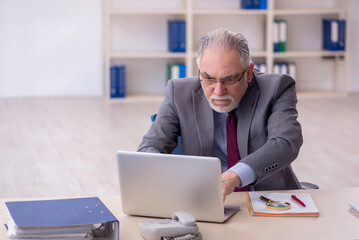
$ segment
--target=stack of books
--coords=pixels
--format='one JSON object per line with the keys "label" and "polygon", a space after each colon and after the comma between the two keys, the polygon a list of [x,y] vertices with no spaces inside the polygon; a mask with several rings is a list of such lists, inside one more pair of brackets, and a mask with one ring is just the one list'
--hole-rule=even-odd
{"label": "stack of books", "polygon": [[283,19],[279,19],[274,21],[273,38],[273,46],[274,52],[284,52],[286,51],[287,39],[287,21]]}
{"label": "stack of books", "polygon": [[183,20],[169,20],[168,23],[168,50],[171,52],[185,52],[186,50],[186,22]]}
{"label": "stack of books", "polygon": [[345,28],[346,22],[345,20],[335,19],[323,19],[323,49],[333,51],[344,51],[345,49]]}
{"label": "stack of books", "polygon": [[119,236],[119,222],[97,196],[91,198],[60,199],[56,200],[24,201],[10,202],[6,202],[9,220],[6,226],[8,230],[8,238],[13,239],[93,239],[97,238],[118,240]]}
{"label": "stack of books", "polygon": [[114,65],[110,67],[110,97],[113,98],[124,98],[126,95],[126,69],[124,65],[120,65],[118,66]]}

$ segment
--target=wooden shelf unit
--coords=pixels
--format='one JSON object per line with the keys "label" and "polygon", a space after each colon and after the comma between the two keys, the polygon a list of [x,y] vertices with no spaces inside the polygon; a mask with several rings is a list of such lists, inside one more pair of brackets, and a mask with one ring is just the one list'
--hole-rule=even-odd
{"label": "wooden shelf unit", "polygon": [[[219,18],[224,19],[228,18],[228,22],[232,22],[233,18],[249,18],[253,19],[258,18],[257,24],[264,20],[263,27],[256,30],[259,35],[264,35],[263,39],[259,41],[256,48],[251,49],[251,56],[255,59],[260,59],[267,64],[267,72],[272,72],[274,62],[278,60],[289,59],[294,62],[299,58],[312,59],[330,58],[333,60],[334,68],[333,74],[339,75],[339,72],[343,77],[334,76],[332,89],[318,90],[318,96],[325,95],[347,95],[347,89],[348,61],[349,41],[349,0],[337,0],[333,6],[324,8],[276,8],[277,0],[267,0],[267,10],[248,10],[240,9],[240,5],[235,8],[220,8],[216,7],[210,8],[195,7],[197,1],[205,1],[203,0],[178,0],[178,7],[148,8],[112,8],[111,4],[117,0],[105,0],[103,6],[103,11],[104,19],[103,23],[104,45],[104,79],[105,97],[109,99],[110,80],[109,71],[111,64],[118,61],[123,62],[130,61],[134,65],[133,61],[147,60],[146,64],[156,61],[168,62],[181,61],[186,63],[186,76],[193,76],[197,70],[195,61],[196,53],[195,47],[198,36],[196,34],[206,25],[201,22],[200,18],[210,19]],[[273,22],[276,18],[306,18],[311,16],[318,17],[340,17],[346,19],[346,36],[345,51],[328,51],[317,48],[311,49],[295,49],[291,48],[284,52],[273,52],[273,42],[272,38]],[[146,25],[149,18],[161,18],[166,24],[166,19],[182,19],[186,20],[186,52],[182,53],[176,53],[168,52],[163,46],[161,51],[143,50],[139,49],[138,51],[127,50],[126,44],[121,45],[120,50],[114,49],[113,36],[111,36],[115,30],[111,29],[112,25],[120,24],[124,25],[129,24],[130,19],[142,19]],[[142,81],[163,81],[161,92],[141,92],[141,82],[136,83],[138,92],[132,92],[128,89],[127,95],[156,96],[164,92],[165,83],[165,79],[152,80],[158,76],[154,73],[161,71],[165,72],[160,76],[166,76],[167,69],[164,65],[163,69],[154,69],[146,74],[150,77]],[[167,41],[167,32],[165,32],[159,37],[166,38],[161,40],[162,43]],[[310,95],[315,94],[316,90],[309,89]],[[241,25],[246,25],[251,24],[251,22],[244,21]],[[125,81],[135,81],[130,76]],[[299,69],[296,71],[309,71],[310,69]],[[122,36],[126,36],[129,32],[122,32]],[[247,38],[251,46],[250,37],[244,34]],[[342,71],[338,71],[339,65],[344,69]],[[132,42],[136,42],[137,35]],[[129,41],[128,45],[134,44]],[[301,81],[299,76],[297,82]],[[137,26],[140,28],[147,26]],[[317,30],[321,32],[322,28]],[[127,22],[126,18],[130,18]],[[324,2],[327,0],[320,0]],[[150,76],[154,74],[153,78]]]}

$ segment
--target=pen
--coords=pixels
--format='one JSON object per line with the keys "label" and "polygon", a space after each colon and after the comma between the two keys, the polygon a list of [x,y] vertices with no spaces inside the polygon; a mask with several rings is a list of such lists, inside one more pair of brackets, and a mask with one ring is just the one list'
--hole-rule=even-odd
{"label": "pen", "polygon": [[291,198],[301,205],[301,206],[306,207],[306,205],[294,195],[291,195]]}

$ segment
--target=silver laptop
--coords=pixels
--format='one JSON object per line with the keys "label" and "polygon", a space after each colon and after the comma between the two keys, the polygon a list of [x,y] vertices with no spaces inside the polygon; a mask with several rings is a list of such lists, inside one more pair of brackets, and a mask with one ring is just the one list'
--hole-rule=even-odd
{"label": "silver laptop", "polygon": [[117,156],[120,184],[122,207],[124,213],[131,215],[170,218],[173,212],[180,211],[185,211],[194,215],[196,220],[212,222],[224,222],[239,209],[239,206],[228,206],[224,207],[222,189],[220,159],[212,157],[205,157],[165,154],[132,152],[118,151]]}

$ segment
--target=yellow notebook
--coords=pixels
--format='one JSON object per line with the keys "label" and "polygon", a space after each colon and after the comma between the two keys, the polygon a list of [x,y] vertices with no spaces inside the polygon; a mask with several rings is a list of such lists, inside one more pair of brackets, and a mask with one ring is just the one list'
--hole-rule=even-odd
{"label": "yellow notebook", "polygon": [[[253,216],[259,215],[260,216],[319,216],[319,211],[311,197],[309,193],[283,193],[261,192],[247,192],[245,195],[247,206],[250,214]],[[265,202],[259,198],[263,196],[274,201],[282,201],[290,203],[291,207],[287,210],[278,210],[268,209]],[[291,195],[294,195],[304,203],[306,207],[304,207],[299,203],[293,199],[292,199]]]}

